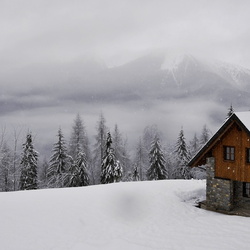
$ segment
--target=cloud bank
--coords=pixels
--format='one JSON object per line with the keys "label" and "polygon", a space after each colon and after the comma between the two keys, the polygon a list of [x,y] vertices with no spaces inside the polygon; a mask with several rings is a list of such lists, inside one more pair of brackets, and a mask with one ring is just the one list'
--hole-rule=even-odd
{"label": "cloud bank", "polygon": [[[102,110],[111,129],[116,122],[125,134],[135,142],[146,124],[158,124],[169,140],[173,140],[182,126],[191,134],[206,123],[214,130],[218,124],[218,117],[213,117],[213,110],[217,110],[220,115],[225,111],[225,107],[211,100],[197,97],[182,99],[167,98],[163,101],[159,94],[156,98],[151,96],[155,83],[164,84],[164,74],[153,79],[150,72],[157,71],[161,62],[156,60],[152,63],[146,62],[144,67],[135,72],[136,64],[124,66],[124,64],[153,51],[170,55],[189,53],[209,58],[213,57],[250,67],[250,58],[249,1],[223,0],[214,1],[198,0],[153,1],[149,0],[122,1],[110,0],[74,0],[70,1],[64,0],[22,0],[2,0],[0,11],[0,82],[1,90],[0,103],[1,107],[0,112],[1,124],[10,127],[20,124],[37,132],[37,139],[41,143],[52,141],[60,125],[68,136],[75,115],[78,111],[82,116],[90,135],[94,134],[96,122]],[[147,76],[143,84],[141,78]]]}

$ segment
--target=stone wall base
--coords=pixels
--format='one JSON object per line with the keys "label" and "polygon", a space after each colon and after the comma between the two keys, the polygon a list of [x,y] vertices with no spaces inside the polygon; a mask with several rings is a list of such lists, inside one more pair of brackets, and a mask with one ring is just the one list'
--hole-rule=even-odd
{"label": "stone wall base", "polygon": [[215,160],[212,156],[211,158],[207,158],[207,180],[206,201],[206,205],[208,209],[227,211],[229,211],[233,209],[234,203],[233,196],[234,188],[233,181],[225,179],[214,178],[216,177],[214,176],[215,170]]}

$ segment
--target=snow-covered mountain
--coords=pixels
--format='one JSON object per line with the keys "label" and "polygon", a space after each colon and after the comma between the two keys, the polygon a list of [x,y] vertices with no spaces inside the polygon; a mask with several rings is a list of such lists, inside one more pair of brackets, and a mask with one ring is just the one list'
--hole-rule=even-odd
{"label": "snow-covered mountain", "polygon": [[242,67],[238,65],[235,65],[223,62],[217,61],[217,64],[216,64],[218,71],[217,70],[218,74],[219,74],[234,85],[235,85],[242,88],[247,87],[249,87],[250,74],[250,70],[246,68]]}
{"label": "snow-covered mountain", "polygon": [[175,57],[173,57],[166,55],[160,69],[168,71],[169,74],[172,75],[177,85],[182,85],[180,84],[185,83],[187,78],[192,75],[196,75],[198,71],[202,73],[209,72],[212,74],[218,75],[226,81],[232,83],[230,84],[243,87],[249,82],[250,76],[250,70],[241,66],[232,64],[225,62],[217,60],[213,60],[207,61],[209,60],[197,58],[191,55],[182,54]]}
{"label": "snow-covered mountain", "polygon": [[[146,57],[130,64],[130,66],[134,72],[140,72],[140,79],[137,79],[138,83],[141,80],[140,86],[145,86],[145,82],[148,85],[152,95],[156,95],[165,98],[174,98],[203,97],[208,98],[211,100],[218,101],[228,105],[232,103],[239,107],[242,106],[248,106],[249,102],[250,88],[250,70],[239,66],[216,60],[210,61],[198,58],[191,55],[179,55],[175,57],[166,55],[164,56],[160,55],[154,56],[151,55],[150,59]],[[129,68],[129,66],[127,65],[123,67]],[[142,70],[143,66],[145,70]]]}
{"label": "snow-covered mountain", "polygon": [[[80,100],[85,98],[94,101],[98,101],[103,100],[109,102],[117,101],[144,100],[155,98],[160,99],[172,98],[204,97],[212,100],[221,102],[227,106],[232,103],[236,106],[248,106],[250,90],[250,70],[240,66],[218,61],[209,61],[198,58],[191,55],[175,55],[160,53],[152,53],[121,66],[110,68],[106,67],[101,63],[91,60],[52,65],[43,65],[39,64],[9,72],[0,76],[2,84],[8,89],[11,84],[16,83],[15,91],[29,91],[43,93],[47,91],[49,96],[52,93],[59,96],[68,99]],[[32,84],[32,90],[29,89]]]}
{"label": "snow-covered mountain", "polygon": [[[91,59],[59,64],[36,64],[0,73],[1,91],[0,101],[1,107],[0,116],[7,126],[11,127],[18,123],[25,121],[25,126],[32,128],[40,134],[48,134],[47,139],[43,136],[44,140],[49,141],[54,136],[47,131],[54,133],[60,124],[69,130],[72,117],[78,112],[82,113],[89,125],[90,134],[94,135],[97,118],[101,110],[112,124],[118,123],[124,131],[130,135],[129,139],[136,139],[146,125],[157,124],[169,140],[175,140],[181,126],[185,124],[185,132],[191,136],[205,124],[214,132],[224,120],[229,106],[232,102],[235,111],[248,110],[250,106],[250,70],[236,65],[213,60],[206,60],[190,55],[178,55],[163,53],[152,53],[120,66],[110,68],[99,62]],[[46,124],[41,124],[40,119],[47,120]],[[56,113],[59,118],[54,119]]]}

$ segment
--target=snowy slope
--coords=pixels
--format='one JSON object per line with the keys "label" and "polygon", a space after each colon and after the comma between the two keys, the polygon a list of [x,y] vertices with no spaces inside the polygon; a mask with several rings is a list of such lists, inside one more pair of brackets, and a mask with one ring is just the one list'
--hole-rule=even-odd
{"label": "snowy slope", "polygon": [[172,181],[167,181],[132,183],[121,183],[80,188],[28,191],[12,193],[0,193],[0,212],[1,216],[0,233],[0,249],[9,250],[46,250],[51,249],[55,250],[110,249],[189,249],[249,249],[250,241],[250,218],[223,215],[199,209],[193,206],[194,200],[204,198],[205,190],[205,181],[186,181],[180,180]]}
{"label": "snowy slope", "polygon": [[[200,58],[195,57],[191,55],[180,54],[178,55],[168,55],[167,53],[161,66],[161,70],[165,70],[171,75],[172,75],[177,84],[185,84],[187,76],[189,77],[192,76],[192,77],[197,76],[197,72],[209,73],[215,76],[219,77],[226,82],[236,87],[246,87],[247,82],[249,85],[250,75],[250,70],[241,66],[217,60],[211,60]],[[201,78],[199,79],[194,78],[195,82],[201,80]]]}

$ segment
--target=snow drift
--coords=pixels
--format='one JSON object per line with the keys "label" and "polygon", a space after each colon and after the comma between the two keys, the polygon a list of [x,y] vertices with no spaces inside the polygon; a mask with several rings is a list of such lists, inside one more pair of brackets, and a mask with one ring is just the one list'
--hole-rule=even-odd
{"label": "snow drift", "polygon": [[110,249],[211,249],[249,249],[250,241],[250,218],[225,215],[199,209],[194,206],[195,202],[205,198],[205,181],[191,180],[168,180],[159,181],[128,183],[121,183],[75,188],[28,191],[23,191],[0,194],[0,205],[1,222],[0,227],[1,249],[10,250],[38,250],[51,249],[55,250]]}

